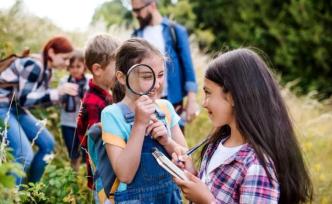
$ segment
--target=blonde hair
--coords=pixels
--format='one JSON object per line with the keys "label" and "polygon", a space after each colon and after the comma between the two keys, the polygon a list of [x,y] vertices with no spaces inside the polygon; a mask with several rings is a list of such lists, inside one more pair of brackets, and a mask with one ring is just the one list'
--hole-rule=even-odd
{"label": "blonde hair", "polygon": [[106,69],[104,68],[112,61],[110,60],[115,60],[116,49],[118,48],[119,44],[119,42],[114,38],[107,34],[99,34],[89,39],[85,47],[84,56],[84,61],[87,68],[92,72],[92,68],[93,64],[97,64],[101,65],[102,69]]}

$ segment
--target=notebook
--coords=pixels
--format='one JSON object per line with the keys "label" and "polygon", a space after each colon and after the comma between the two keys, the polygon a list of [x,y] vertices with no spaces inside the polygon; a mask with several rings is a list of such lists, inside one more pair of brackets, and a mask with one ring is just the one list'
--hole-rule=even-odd
{"label": "notebook", "polygon": [[173,176],[183,180],[188,180],[188,179],[185,174],[184,171],[177,166],[170,160],[160,151],[156,148],[155,147],[152,153],[152,154],[160,166],[163,168]]}

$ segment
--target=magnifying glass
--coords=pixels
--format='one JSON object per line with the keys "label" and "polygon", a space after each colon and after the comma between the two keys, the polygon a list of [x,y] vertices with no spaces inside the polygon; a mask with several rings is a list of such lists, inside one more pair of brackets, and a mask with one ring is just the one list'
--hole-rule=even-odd
{"label": "magnifying glass", "polygon": [[133,93],[140,96],[144,95],[148,95],[152,90],[154,87],[156,82],[156,78],[155,74],[153,70],[149,65],[143,64],[135,64],[129,69],[127,73],[126,84],[129,90]]}

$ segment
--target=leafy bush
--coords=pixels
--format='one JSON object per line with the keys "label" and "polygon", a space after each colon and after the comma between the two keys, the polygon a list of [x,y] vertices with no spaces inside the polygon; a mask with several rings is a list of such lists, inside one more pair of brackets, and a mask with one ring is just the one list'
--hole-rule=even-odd
{"label": "leafy bush", "polygon": [[315,1],[311,0],[302,0],[298,1],[292,0],[281,1],[261,0],[242,0],[238,1],[220,0],[192,0],[195,13],[197,16],[196,25],[198,29],[210,29],[215,36],[215,39],[210,48],[211,51],[219,51],[220,49],[237,48],[240,46],[253,46],[263,50],[269,55],[276,68],[282,75],[283,81],[289,81],[298,80],[297,86],[302,93],[319,90],[319,97],[326,97],[332,95],[332,58],[329,56],[332,51],[332,30],[330,25],[332,21],[332,5],[330,1],[320,0]]}
{"label": "leafy bush", "polygon": [[[0,186],[1,203],[4,204],[18,202],[19,200],[18,195],[18,191],[15,185],[15,177],[12,175],[15,174],[21,176],[25,175],[24,174],[22,167],[20,164],[13,162],[13,158],[9,150],[9,148],[1,148],[0,155]],[[0,145],[2,146],[2,144],[0,141]]]}

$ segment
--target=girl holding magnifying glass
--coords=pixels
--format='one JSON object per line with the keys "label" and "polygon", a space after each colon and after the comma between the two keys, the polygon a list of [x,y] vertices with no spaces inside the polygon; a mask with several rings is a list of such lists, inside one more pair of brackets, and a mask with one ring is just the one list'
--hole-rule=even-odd
{"label": "girl holding magnifying glass", "polygon": [[171,175],[160,167],[151,154],[152,148],[157,148],[168,156],[175,151],[186,150],[186,142],[178,124],[180,118],[176,113],[171,103],[166,100],[159,100],[164,81],[165,58],[159,51],[146,41],[142,39],[135,38],[126,41],[119,49],[116,58],[116,84],[113,90],[114,101],[116,103],[105,108],[102,113],[101,119],[103,132],[102,136],[105,143],[106,149],[113,168],[119,182],[119,185],[115,191],[114,197],[115,203],[125,203],[129,202],[138,203],[181,203],[180,191],[173,181]]}

